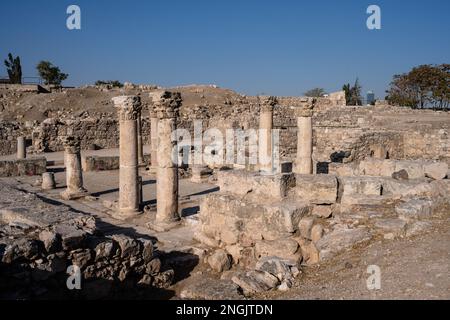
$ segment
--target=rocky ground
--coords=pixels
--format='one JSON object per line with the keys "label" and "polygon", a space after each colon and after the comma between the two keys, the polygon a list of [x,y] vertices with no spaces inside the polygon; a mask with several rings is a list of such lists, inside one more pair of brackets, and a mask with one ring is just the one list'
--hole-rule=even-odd
{"label": "rocky ground", "polygon": [[[285,293],[265,297],[285,299],[450,299],[450,230],[449,225],[450,219],[448,218],[434,222],[434,227],[424,234],[415,237],[392,241],[382,240],[375,241],[367,247],[345,253],[328,262],[324,265],[306,268],[304,274],[292,290]],[[368,290],[366,282],[370,275],[366,271],[369,265],[378,265],[381,270],[381,290]]]}
{"label": "rocky ground", "polygon": [[[399,239],[392,241],[381,239],[377,239],[367,246],[356,247],[335,257],[325,263],[313,266],[303,266],[292,288],[287,291],[270,291],[266,293],[253,295],[251,299],[321,300],[380,299],[450,299],[450,216],[433,221],[433,227],[421,234],[410,238]],[[242,299],[243,297],[237,294],[235,286],[202,268],[194,270],[191,277],[176,284],[175,289],[178,295],[200,299]],[[374,265],[379,266],[381,273],[381,288],[377,290],[369,290],[367,286],[367,280],[370,276],[367,268]]]}

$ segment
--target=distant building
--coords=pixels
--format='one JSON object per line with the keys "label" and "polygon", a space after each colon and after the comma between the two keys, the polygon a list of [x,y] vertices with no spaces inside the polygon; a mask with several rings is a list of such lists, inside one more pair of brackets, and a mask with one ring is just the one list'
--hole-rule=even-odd
{"label": "distant building", "polygon": [[371,105],[375,103],[375,93],[374,95],[373,91],[368,91],[367,94],[367,96],[366,100],[368,105]]}

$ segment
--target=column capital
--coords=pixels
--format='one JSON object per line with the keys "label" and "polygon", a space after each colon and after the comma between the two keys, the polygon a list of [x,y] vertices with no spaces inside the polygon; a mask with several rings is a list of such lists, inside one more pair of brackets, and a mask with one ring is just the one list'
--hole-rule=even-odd
{"label": "column capital", "polygon": [[150,96],[154,105],[154,110],[157,114],[158,119],[169,119],[178,117],[180,107],[182,101],[180,92],[158,91],[154,92]]}
{"label": "column capital", "polygon": [[155,108],[153,102],[147,104],[147,108],[149,112],[150,118],[157,118],[157,111],[156,113]]}
{"label": "column capital", "polygon": [[60,138],[61,141],[65,149],[65,151],[71,154],[75,154],[80,152],[80,147],[81,143],[80,138],[76,136],[68,135],[69,136],[64,136]]}
{"label": "column capital", "polygon": [[112,99],[112,100],[118,112],[119,120],[123,121],[124,120],[136,120],[140,114],[142,108],[140,96],[119,96]]}
{"label": "column capital", "polygon": [[313,110],[316,104],[317,99],[315,99],[308,98],[302,101],[301,102],[301,106],[299,107],[294,108],[295,115],[298,117],[312,117],[314,113],[314,110]]}
{"label": "column capital", "polygon": [[273,107],[278,103],[277,98],[274,96],[259,96],[258,99],[259,105],[260,103],[260,108],[261,112],[271,112],[273,111]]}

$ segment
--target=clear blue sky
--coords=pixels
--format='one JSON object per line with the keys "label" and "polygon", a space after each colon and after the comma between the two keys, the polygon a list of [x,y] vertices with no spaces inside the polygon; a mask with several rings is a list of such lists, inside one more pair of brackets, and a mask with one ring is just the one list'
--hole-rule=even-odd
{"label": "clear blue sky", "polygon": [[[415,65],[450,63],[450,0],[316,0],[312,1],[212,0],[145,1],[141,0],[118,1],[96,0],[15,0],[2,1],[0,11],[0,55],[2,59],[10,52],[21,57],[24,76],[36,76],[35,64],[44,59],[52,62],[71,75],[65,85],[77,85],[112,79],[137,83],[150,83],[168,86],[187,84],[215,84],[246,94],[300,95],[312,87],[322,87],[329,91],[339,90],[345,82],[353,82],[358,75],[365,91],[373,89],[378,97],[383,96],[393,74],[405,72]],[[82,31],[69,31],[66,27],[66,9],[71,3],[81,6]],[[369,31],[366,27],[366,10],[369,4],[378,4],[382,11],[382,30]],[[6,75],[6,69],[1,64],[0,75]]]}

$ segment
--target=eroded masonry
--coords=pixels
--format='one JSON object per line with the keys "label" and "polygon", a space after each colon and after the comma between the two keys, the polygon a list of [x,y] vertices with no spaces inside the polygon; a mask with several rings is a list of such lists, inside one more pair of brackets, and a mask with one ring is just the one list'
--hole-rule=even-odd
{"label": "eroded masonry", "polygon": [[[0,124],[0,295],[19,298],[66,296],[94,298],[130,295],[139,297],[209,299],[222,298],[239,299],[273,291],[286,291],[300,281],[305,267],[339,258],[342,252],[367,246],[374,240],[393,241],[425,232],[449,213],[450,115],[440,112],[393,107],[382,102],[366,107],[346,106],[344,93],[332,94],[326,98],[280,97],[247,97],[213,87],[196,86],[167,89],[129,85],[123,91],[95,86],[76,90],[96,94],[103,98],[102,108],[74,115],[70,111],[49,109],[41,120],[5,119]],[[67,288],[68,267],[76,267],[82,280],[80,291]],[[22,94],[6,91],[2,95],[4,109],[19,102]],[[237,139],[224,146],[218,137],[228,138],[237,131]],[[53,99],[65,99],[71,92],[57,93]]]}

